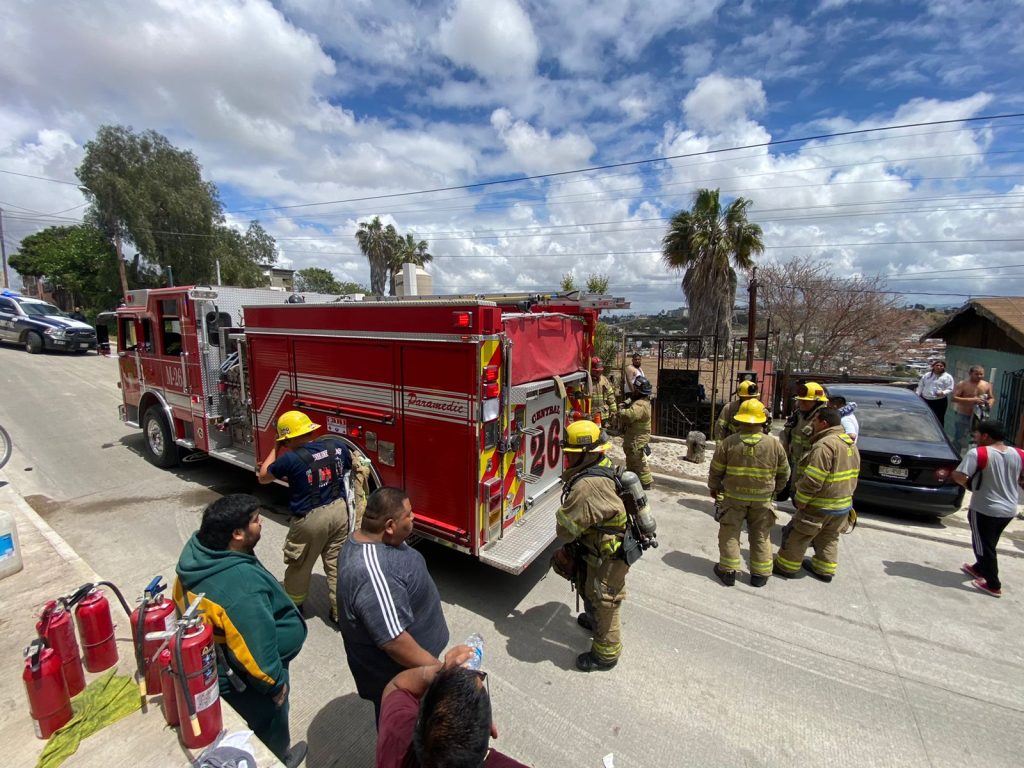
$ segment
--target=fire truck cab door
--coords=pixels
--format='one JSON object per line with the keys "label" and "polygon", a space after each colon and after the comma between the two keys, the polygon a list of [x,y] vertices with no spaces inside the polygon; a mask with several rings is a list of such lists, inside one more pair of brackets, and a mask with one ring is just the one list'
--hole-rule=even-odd
{"label": "fire truck cab door", "polygon": [[[140,316],[122,315],[118,320],[117,336],[118,350],[118,363],[121,374],[123,401],[130,409],[137,408],[146,383],[144,370],[140,352],[146,348],[147,334],[151,327],[148,320]],[[134,422],[141,420],[141,414],[135,413]]]}

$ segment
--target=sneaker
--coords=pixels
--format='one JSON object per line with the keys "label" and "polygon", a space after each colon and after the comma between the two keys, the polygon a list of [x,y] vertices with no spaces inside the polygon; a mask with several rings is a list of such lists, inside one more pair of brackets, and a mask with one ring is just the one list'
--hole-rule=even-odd
{"label": "sneaker", "polygon": [[308,749],[306,741],[298,741],[290,748],[283,761],[282,761],[286,768],[298,768],[305,760]]}
{"label": "sneaker", "polygon": [[588,614],[582,613],[577,616],[577,624],[581,627],[590,632],[593,632],[594,628],[593,624]]}
{"label": "sneaker", "polygon": [[768,576],[759,574],[750,574],[750,586],[758,588],[765,586],[768,581]]}
{"label": "sneaker", "polygon": [[992,589],[984,579],[975,578],[972,583],[978,590],[997,598],[1002,596],[1001,589]]}
{"label": "sneaker", "polygon": [[983,575],[972,565],[967,563],[961,564],[961,571],[973,579],[984,580]]}
{"label": "sneaker", "polygon": [[815,578],[825,583],[830,583],[833,579],[833,575],[819,573],[814,568],[812,562],[809,558],[805,558],[802,562],[803,569],[810,573]]}
{"label": "sneaker", "polygon": [[716,563],[713,569],[714,573],[723,584],[728,587],[734,586],[736,579],[736,575],[735,571],[726,570]]}
{"label": "sneaker", "polygon": [[618,659],[613,659],[609,661],[604,661],[599,659],[591,652],[586,652],[578,656],[576,660],[576,668],[582,671],[587,672],[598,670],[610,670],[616,666]]}

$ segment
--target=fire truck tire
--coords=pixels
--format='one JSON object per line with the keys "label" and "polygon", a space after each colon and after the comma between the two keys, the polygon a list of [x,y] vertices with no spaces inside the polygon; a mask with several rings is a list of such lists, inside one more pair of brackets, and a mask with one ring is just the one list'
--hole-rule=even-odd
{"label": "fire truck tire", "polygon": [[27,333],[25,340],[25,347],[27,352],[31,354],[41,354],[44,350],[44,342],[42,336],[35,332],[31,331]]}
{"label": "fire truck tire", "polygon": [[179,461],[179,453],[165,418],[158,408],[155,406],[148,409],[145,414],[142,425],[143,429],[145,452],[147,459],[157,467],[168,468],[177,465]]}

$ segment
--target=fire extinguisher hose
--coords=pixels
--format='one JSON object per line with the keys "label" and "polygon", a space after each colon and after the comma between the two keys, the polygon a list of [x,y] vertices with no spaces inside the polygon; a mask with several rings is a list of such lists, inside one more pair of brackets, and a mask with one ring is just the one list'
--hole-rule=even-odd
{"label": "fire extinguisher hose", "polygon": [[145,673],[144,633],[146,614],[146,610],[149,603],[149,596],[148,593],[144,595],[138,611],[134,635],[135,639],[134,646],[135,656],[137,667],[139,692],[144,703],[147,692],[147,687]]}
{"label": "fire extinguisher hose", "polygon": [[171,643],[183,695],[186,704],[191,730],[194,737],[198,737],[201,731],[195,706],[195,701],[189,687],[188,676],[187,672],[184,668],[181,650],[181,642],[185,633],[180,627]]}
{"label": "fire extinguisher hose", "polygon": [[110,588],[114,592],[126,614],[130,617],[131,615],[131,610],[127,602],[121,592],[115,584],[107,581],[99,581],[93,586],[105,586]]}

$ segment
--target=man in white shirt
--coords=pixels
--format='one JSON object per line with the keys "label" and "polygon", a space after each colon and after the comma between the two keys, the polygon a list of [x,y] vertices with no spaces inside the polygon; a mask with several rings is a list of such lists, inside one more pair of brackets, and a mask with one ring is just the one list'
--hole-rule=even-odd
{"label": "man in white shirt", "polygon": [[922,376],[916,389],[916,393],[923,398],[939,420],[940,424],[944,424],[945,415],[948,405],[949,394],[953,391],[955,384],[952,376],[945,371],[945,362],[941,360],[934,360],[931,365],[931,371]]}

